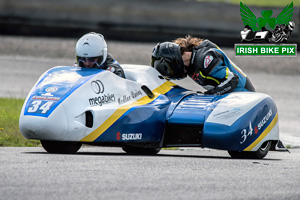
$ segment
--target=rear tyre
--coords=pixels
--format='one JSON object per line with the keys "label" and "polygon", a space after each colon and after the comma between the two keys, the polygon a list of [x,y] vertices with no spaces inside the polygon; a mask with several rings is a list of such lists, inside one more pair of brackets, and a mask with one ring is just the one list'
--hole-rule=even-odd
{"label": "rear tyre", "polygon": [[43,147],[48,153],[65,154],[73,154],[75,153],[81,148],[82,144],[82,143],[75,142],[57,141],[51,141],[41,140],[41,143]]}
{"label": "rear tyre", "polygon": [[237,159],[263,159],[268,153],[272,143],[271,141],[267,141],[262,144],[262,145],[258,150],[254,152],[246,151],[239,152],[237,151],[228,151],[229,154],[232,158]]}
{"label": "rear tyre", "polygon": [[127,154],[136,155],[155,155],[162,149],[160,148],[147,148],[139,147],[129,146],[125,146],[127,147],[122,147],[122,148]]}

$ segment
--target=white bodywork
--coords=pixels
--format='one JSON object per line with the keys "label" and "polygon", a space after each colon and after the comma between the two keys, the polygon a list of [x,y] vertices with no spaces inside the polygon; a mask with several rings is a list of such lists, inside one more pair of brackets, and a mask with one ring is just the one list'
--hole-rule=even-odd
{"label": "white bodywork", "polygon": [[[127,79],[121,78],[109,71],[104,71],[83,84],[72,93],[47,117],[41,117],[29,115],[24,115],[25,103],[21,112],[19,126],[24,137],[32,139],[70,141],[92,141],[125,112],[132,107],[136,105],[142,105],[154,100],[149,98],[141,88],[142,86],[146,86],[157,96],[160,89],[164,89],[169,82],[162,78],[159,78],[160,74],[152,67],[140,65],[122,65]],[[85,111],[91,111],[94,117],[94,125],[91,129],[85,126]],[[100,105],[98,100],[105,98],[111,99]],[[101,93],[98,94],[94,91],[97,86],[96,82],[100,87]],[[69,77],[60,76],[61,80],[69,79]],[[25,102],[27,101],[31,94],[30,92]]]}

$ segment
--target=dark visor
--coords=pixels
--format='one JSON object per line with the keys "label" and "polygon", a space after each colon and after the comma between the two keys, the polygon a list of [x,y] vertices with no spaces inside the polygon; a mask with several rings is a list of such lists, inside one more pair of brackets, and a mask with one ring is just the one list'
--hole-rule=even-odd
{"label": "dark visor", "polygon": [[88,62],[86,61],[92,62],[96,62],[98,57],[78,57],[78,61],[79,60],[83,62]]}
{"label": "dark visor", "polygon": [[154,63],[154,67],[164,76],[171,78],[174,76],[174,73],[171,66],[169,62],[168,62],[163,58],[159,59],[161,60],[155,60]]}

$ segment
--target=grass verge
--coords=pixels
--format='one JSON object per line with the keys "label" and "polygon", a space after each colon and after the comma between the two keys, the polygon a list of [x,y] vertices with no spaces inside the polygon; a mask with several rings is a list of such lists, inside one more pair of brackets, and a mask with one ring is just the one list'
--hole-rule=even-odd
{"label": "grass verge", "polygon": [[38,140],[29,140],[23,137],[19,129],[19,118],[22,106],[24,102],[24,99],[2,98],[0,98],[0,146],[11,147],[19,147],[30,146],[28,147],[36,146],[40,146],[40,141]]}

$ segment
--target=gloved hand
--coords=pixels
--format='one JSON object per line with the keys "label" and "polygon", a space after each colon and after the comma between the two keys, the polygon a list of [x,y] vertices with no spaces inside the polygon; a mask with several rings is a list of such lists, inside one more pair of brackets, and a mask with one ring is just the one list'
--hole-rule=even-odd
{"label": "gloved hand", "polygon": [[214,95],[216,93],[215,89],[210,89],[212,90],[208,90],[204,92],[204,94],[209,95]]}
{"label": "gloved hand", "polygon": [[225,87],[218,88],[220,87],[216,87],[212,89],[205,92],[204,94],[213,95],[221,95],[231,92],[233,90],[231,86],[230,85],[226,87],[224,88]]}

